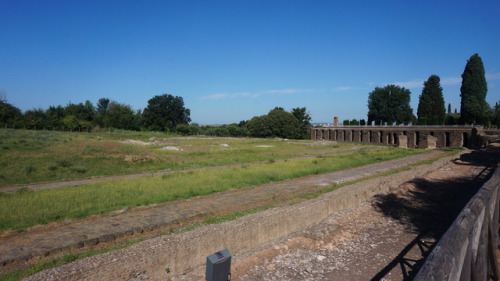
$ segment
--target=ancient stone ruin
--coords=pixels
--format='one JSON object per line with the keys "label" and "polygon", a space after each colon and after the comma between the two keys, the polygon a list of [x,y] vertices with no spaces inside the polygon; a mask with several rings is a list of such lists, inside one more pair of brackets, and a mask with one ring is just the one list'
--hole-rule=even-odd
{"label": "ancient stone ruin", "polygon": [[327,140],[343,142],[362,142],[386,145],[392,145],[404,148],[424,148],[428,149],[445,148],[459,148],[463,147],[474,148],[478,148],[485,145],[484,139],[488,139],[482,127],[462,126],[408,126],[404,125],[396,126],[338,126],[338,117],[334,117],[334,126],[315,128],[311,128],[311,139],[316,140]]}

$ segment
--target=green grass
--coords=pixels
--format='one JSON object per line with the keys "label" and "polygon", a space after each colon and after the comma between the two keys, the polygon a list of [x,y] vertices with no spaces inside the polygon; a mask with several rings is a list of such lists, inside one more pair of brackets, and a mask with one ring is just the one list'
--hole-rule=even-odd
{"label": "green grass", "polygon": [[133,241],[115,246],[109,247],[104,249],[96,250],[92,250],[79,253],[70,253],[65,255],[60,258],[54,259],[39,263],[33,266],[26,269],[13,271],[5,274],[0,274],[0,280],[7,281],[17,281],[37,273],[44,270],[56,267],[73,262],[74,261],[88,257],[125,248],[144,240],[142,239],[138,239]]}
{"label": "green grass", "polygon": [[181,198],[187,198],[221,191],[311,175],[340,170],[381,161],[402,157],[425,151],[417,150],[391,148],[380,150],[369,150],[365,149],[335,157],[318,157],[311,159],[306,159],[247,165],[243,167],[218,169],[214,170],[202,170],[186,173],[177,173],[168,175],[90,184],[80,186],[34,191],[25,189],[15,193],[0,193],[0,231],[11,230],[22,231],[30,226],[68,219],[79,218],[129,207],[165,202]]}
{"label": "green grass", "polygon": [[190,224],[178,229],[175,229],[170,232],[172,234],[187,232],[205,225],[216,224],[234,220],[247,215],[255,213],[271,208],[272,205],[268,205],[270,206],[249,209],[226,214],[220,216],[210,217],[207,218],[203,221]]}
{"label": "green grass", "polygon": [[335,190],[340,188],[344,186],[353,184],[382,176],[387,176],[391,175],[410,170],[412,166],[413,167],[423,165],[429,165],[438,160],[447,157],[452,156],[457,154],[461,149],[451,149],[444,154],[436,156],[430,159],[422,161],[399,168],[378,174],[368,176],[358,179],[351,181],[344,182],[340,184],[334,184],[327,186],[323,187],[316,191],[300,196],[303,199],[307,199],[307,200],[315,198],[321,195]]}
{"label": "green grass", "polygon": [[[330,155],[348,150],[361,144],[347,143],[341,145],[321,146],[307,146],[299,143],[307,144],[313,141],[297,141],[289,142],[271,139],[217,139],[200,137],[196,138],[174,138],[170,135],[148,132],[90,133],[78,133],[0,129],[0,187],[17,184],[22,184],[65,179],[74,179],[100,176],[164,170],[178,170],[241,163],[286,159],[298,157],[321,155],[325,154]],[[128,139],[149,141],[152,137],[165,140],[168,145],[181,147],[184,151],[170,151],[160,150],[161,146],[143,146],[121,143]],[[273,147],[263,148],[258,145],[268,145]],[[221,144],[228,144],[229,148],[221,147]]]}

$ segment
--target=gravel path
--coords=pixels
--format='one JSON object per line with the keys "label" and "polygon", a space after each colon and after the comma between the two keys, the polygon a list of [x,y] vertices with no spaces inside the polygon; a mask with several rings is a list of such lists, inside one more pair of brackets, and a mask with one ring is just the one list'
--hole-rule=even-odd
{"label": "gravel path", "polygon": [[253,258],[254,265],[252,269],[238,276],[234,276],[233,280],[244,281],[271,280],[312,280],[391,281],[412,280],[432,248],[476,191],[488,179],[488,175],[493,172],[500,157],[498,149],[493,158],[481,152],[475,152],[473,157],[467,156],[421,178],[403,185],[393,193],[376,197],[358,206],[333,215],[321,223],[276,243],[272,248],[279,254],[268,256],[262,255],[267,249],[262,250],[251,257],[240,261],[233,266],[240,267]]}

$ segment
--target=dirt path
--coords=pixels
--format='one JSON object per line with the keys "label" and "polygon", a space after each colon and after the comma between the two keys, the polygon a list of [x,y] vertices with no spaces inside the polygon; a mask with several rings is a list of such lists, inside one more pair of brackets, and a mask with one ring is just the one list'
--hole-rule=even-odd
{"label": "dirt path", "polygon": [[337,172],[244,188],[186,200],[178,200],[158,205],[128,209],[106,215],[90,217],[84,219],[35,227],[22,233],[14,233],[0,237],[0,272],[4,272],[23,265],[38,261],[38,257],[55,256],[65,252],[91,249],[142,237],[152,234],[157,235],[164,233],[177,226],[208,216],[220,215],[242,210],[268,205],[274,202],[285,201],[318,190],[318,187],[349,181],[403,167],[410,164],[430,159],[444,153],[438,150],[423,154],[415,155]]}
{"label": "dirt path", "polygon": [[[234,280],[246,281],[261,280],[364,280],[379,281],[412,280],[426,257],[434,245],[475,192],[485,182],[500,160],[500,150],[491,148],[488,152],[482,151],[469,154],[437,171],[403,185],[393,193],[376,197],[354,208],[333,215],[321,223],[285,239],[233,264],[235,271]],[[187,278],[197,277],[201,276],[194,274]],[[181,277],[176,280],[188,280]]]}

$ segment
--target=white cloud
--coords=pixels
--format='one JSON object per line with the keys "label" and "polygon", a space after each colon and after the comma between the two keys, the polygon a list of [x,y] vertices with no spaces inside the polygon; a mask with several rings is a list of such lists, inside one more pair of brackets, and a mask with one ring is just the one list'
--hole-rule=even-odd
{"label": "white cloud", "polygon": [[347,86],[341,86],[343,87],[339,87],[332,89],[334,92],[339,92],[351,90],[354,88]]}
{"label": "white cloud", "polygon": [[270,90],[264,91],[264,94],[283,94],[281,95],[288,94],[307,93],[315,92],[314,91],[314,89],[280,89],[278,90]]}
{"label": "white cloud", "polygon": [[246,98],[254,98],[259,97],[265,95],[287,95],[291,94],[310,93],[314,92],[314,89],[280,89],[276,90],[267,90],[259,92],[250,92],[228,93],[220,93],[204,96],[200,99],[207,100],[215,100],[235,98],[243,97]]}
{"label": "white cloud", "polygon": [[449,77],[447,78],[441,79],[441,85],[456,85],[461,84],[462,80],[460,77]]}
{"label": "white cloud", "polygon": [[216,100],[233,98],[242,97],[256,97],[256,95],[249,92],[242,92],[238,93],[219,93],[205,96],[201,97],[201,99],[206,100]]}
{"label": "white cloud", "polygon": [[[391,84],[394,84],[402,87],[409,88],[416,88],[423,87],[424,80],[415,79],[415,80],[408,81],[402,82],[395,82]],[[452,85],[458,85],[462,83],[462,78],[460,77],[447,77],[441,79],[440,84],[443,85],[447,86]],[[492,74],[487,74],[485,75],[487,80],[500,80],[500,73],[490,73]]]}
{"label": "white cloud", "polygon": [[225,93],[218,93],[220,94],[216,94],[204,96],[203,95],[202,99],[208,99],[212,100],[221,99],[225,98],[229,96],[229,94]]}
{"label": "white cloud", "polygon": [[418,88],[423,86],[424,81],[419,79],[416,79],[414,80],[402,82],[394,82],[390,84],[392,84],[409,89],[412,88]]}

